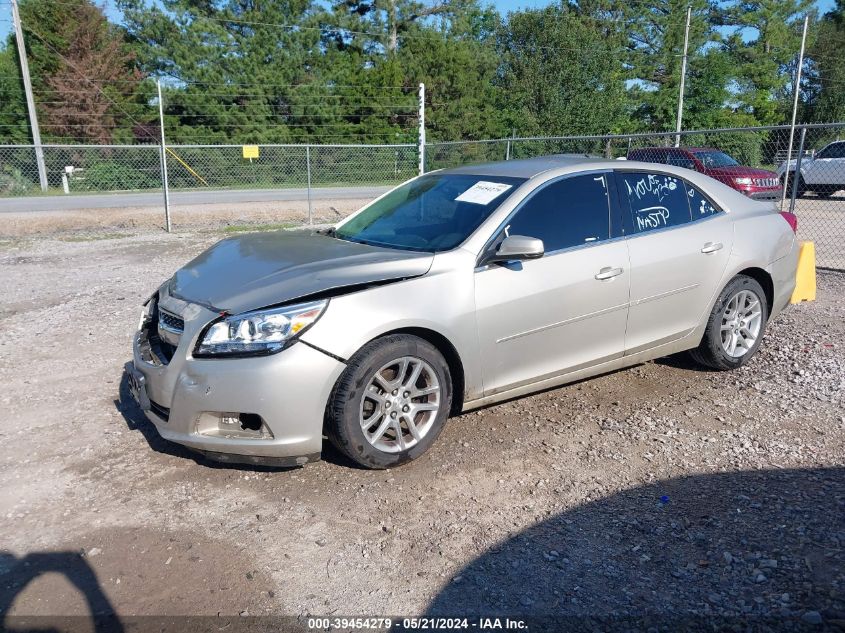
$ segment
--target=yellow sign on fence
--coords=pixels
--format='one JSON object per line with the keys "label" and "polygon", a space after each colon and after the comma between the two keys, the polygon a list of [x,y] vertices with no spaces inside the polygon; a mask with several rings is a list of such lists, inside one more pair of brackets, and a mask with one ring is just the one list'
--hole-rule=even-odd
{"label": "yellow sign on fence", "polygon": [[259,145],[242,145],[243,158],[248,159],[255,159],[259,158]]}

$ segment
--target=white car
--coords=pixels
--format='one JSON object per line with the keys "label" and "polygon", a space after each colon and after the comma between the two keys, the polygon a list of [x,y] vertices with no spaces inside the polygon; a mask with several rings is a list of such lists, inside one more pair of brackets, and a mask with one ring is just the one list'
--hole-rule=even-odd
{"label": "white car", "polygon": [[[806,192],[812,192],[824,197],[832,196],[836,191],[845,189],[845,141],[836,141],[829,144],[815,154],[802,157],[800,174],[798,185],[797,195],[801,196]],[[790,185],[788,192],[790,192],[798,159],[794,159],[789,161],[788,170],[785,162],[780,165],[777,173],[784,186]]]}

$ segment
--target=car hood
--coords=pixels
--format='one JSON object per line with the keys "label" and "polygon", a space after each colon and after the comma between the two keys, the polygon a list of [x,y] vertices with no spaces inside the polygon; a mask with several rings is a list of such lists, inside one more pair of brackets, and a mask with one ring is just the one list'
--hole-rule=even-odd
{"label": "car hood", "polygon": [[311,231],[296,232],[282,231],[249,234],[222,240],[208,249],[174,274],[169,282],[168,291],[171,295],[221,312],[236,313],[282,303],[340,288],[401,279],[423,275],[428,271],[433,260],[433,254],[386,248],[345,241]]}
{"label": "car hood", "polygon": [[730,167],[710,168],[706,169],[709,175],[723,177],[741,177],[764,178],[775,178],[778,176],[773,172],[766,170],[743,166],[728,166]]}

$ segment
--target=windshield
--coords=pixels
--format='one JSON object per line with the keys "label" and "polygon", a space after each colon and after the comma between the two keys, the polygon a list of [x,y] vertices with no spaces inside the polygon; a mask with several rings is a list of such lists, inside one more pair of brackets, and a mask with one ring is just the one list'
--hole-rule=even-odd
{"label": "windshield", "polygon": [[432,252],[449,250],[459,245],[525,180],[521,178],[456,174],[433,174],[420,177],[397,188],[336,229],[333,234],[341,239],[388,247]]}
{"label": "windshield", "polygon": [[736,166],[740,164],[727,154],[719,151],[698,151],[693,154],[708,168],[714,168]]}

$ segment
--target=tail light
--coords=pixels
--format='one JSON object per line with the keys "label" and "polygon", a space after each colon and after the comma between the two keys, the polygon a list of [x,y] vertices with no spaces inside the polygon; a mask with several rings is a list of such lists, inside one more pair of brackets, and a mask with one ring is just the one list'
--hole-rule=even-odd
{"label": "tail light", "polygon": [[796,215],[792,213],[788,212],[780,212],[780,214],[786,221],[790,226],[792,228],[793,232],[797,232],[798,220]]}

